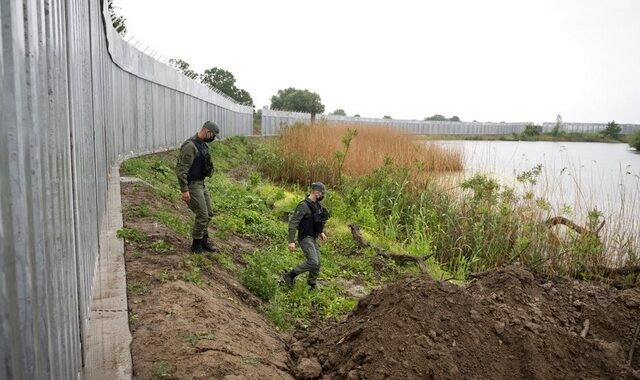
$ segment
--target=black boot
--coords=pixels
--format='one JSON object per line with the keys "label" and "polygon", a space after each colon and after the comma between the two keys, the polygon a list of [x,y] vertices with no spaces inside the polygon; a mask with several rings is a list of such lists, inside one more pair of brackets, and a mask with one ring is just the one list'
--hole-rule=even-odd
{"label": "black boot", "polygon": [[191,251],[195,253],[203,253],[202,240],[203,239],[193,239],[192,245],[191,247]]}
{"label": "black boot", "polygon": [[202,242],[202,248],[204,251],[211,252],[217,252],[219,251],[218,248],[217,248],[210,244],[210,243],[208,240],[208,233],[206,233],[203,235]]}
{"label": "black boot", "polygon": [[288,272],[284,272],[281,277],[281,278],[289,288],[293,288],[295,277],[297,276],[293,270],[292,270]]}

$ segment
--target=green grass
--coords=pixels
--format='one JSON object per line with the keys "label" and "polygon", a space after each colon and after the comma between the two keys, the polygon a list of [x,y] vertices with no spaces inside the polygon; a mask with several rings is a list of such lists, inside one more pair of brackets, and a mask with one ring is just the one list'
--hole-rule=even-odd
{"label": "green grass", "polygon": [[[254,242],[257,251],[244,254],[245,265],[237,265],[228,253],[186,256],[180,278],[196,285],[201,285],[215,264],[237,273],[246,288],[266,302],[265,311],[270,320],[280,329],[309,325],[314,318],[326,319],[337,318],[352,310],[357,301],[348,292],[345,283],[357,283],[368,291],[382,286],[406,274],[420,274],[419,268],[413,264],[401,265],[378,256],[373,249],[359,249],[354,242],[347,224],[357,222],[366,241],[392,252],[425,258],[428,274],[434,278],[464,282],[471,272],[480,271],[516,261],[533,266],[552,274],[573,274],[578,267],[601,262],[605,251],[595,241],[575,236],[557,248],[549,244],[548,228],[543,223],[550,211],[544,199],[536,199],[530,191],[520,193],[500,185],[491,178],[481,175],[470,178],[454,189],[446,189],[434,179],[417,186],[412,182],[409,171],[395,166],[389,160],[372,174],[358,178],[344,177],[339,189],[331,189],[324,202],[333,214],[325,230],[330,239],[321,245],[320,289],[316,291],[307,290],[305,274],[298,278],[294,289],[289,289],[280,282],[280,275],[304,260],[301,251],[290,252],[286,246],[288,216],[306,193],[296,185],[276,181],[265,172],[255,171],[270,157],[278,157],[273,145],[255,139],[233,138],[212,144],[211,150],[217,172],[205,182],[211,195],[216,239],[226,240],[236,235]],[[173,202],[180,202],[176,179],[172,172],[175,162],[175,151],[128,160],[123,165],[123,172],[143,179],[152,185],[155,194]],[[179,215],[173,209],[151,210],[141,206],[126,210],[131,216],[154,218],[182,236],[189,237],[192,215]],[[158,242],[147,242],[133,230],[123,229],[118,235],[138,244],[147,244],[160,251],[171,249]],[[517,177],[528,190],[535,186],[539,171],[535,167]],[[629,257],[638,260],[637,247],[629,246]],[[278,165],[277,159],[269,165]]]}
{"label": "green grass", "polygon": [[133,281],[128,283],[127,284],[127,290],[129,294],[137,296],[141,296],[147,294],[148,290],[148,285],[142,282],[138,281]]}
{"label": "green grass", "polygon": [[135,229],[125,227],[118,230],[116,236],[123,239],[128,242],[132,242],[139,243],[146,241],[146,236],[142,233]]}

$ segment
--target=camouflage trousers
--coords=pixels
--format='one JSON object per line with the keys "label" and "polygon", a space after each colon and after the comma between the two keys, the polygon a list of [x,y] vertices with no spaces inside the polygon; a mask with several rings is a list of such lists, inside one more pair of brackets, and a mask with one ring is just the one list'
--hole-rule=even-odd
{"label": "camouflage trousers", "polygon": [[298,242],[304,254],[306,260],[295,268],[292,271],[297,275],[305,272],[309,272],[307,281],[309,285],[315,285],[320,271],[320,249],[316,239],[311,236],[307,236]]}
{"label": "camouflage trousers", "polygon": [[191,181],[189,185],[190,200],[188,206],[195,215],[195,220],[192,229],[192,239],[201,239],[207,232],[210,218],[212,215],[211,204],[208,191],[205,186],[204,181]]}

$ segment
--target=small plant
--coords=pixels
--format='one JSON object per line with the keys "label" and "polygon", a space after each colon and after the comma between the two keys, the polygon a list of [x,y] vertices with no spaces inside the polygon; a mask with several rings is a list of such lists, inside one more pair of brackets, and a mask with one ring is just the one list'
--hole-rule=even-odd
{"label": "small plant", "polygon": [[139,319],[137,314],[131,311],[129,311],[128,314],[128,321],[130,325],[131,325],[135,324],[138,320]]}
{"label": "small plant", "polygon": [[186,335],[183,336],[183,340],[189,343],[190,345],[195,346],[198,341],[201,340],[213,340],[215,339],[214,335],[208,332],[198,332],[194,333],[190,333]]}
{"label": "small plant", "polygon": [[148,290],[147,284],[137,281],[132,281],[127,284],[127,291],[128,291],[130,295],[139,296],[147,294]]}
{"label": "small plant", "polygon": [[482,174],[478,174],[466,180],[461,184],[461,188],[466,189],[470,189],[474,191],[473,199],[477,201],[484,200],[489,201],[491,204],[495,201],[499,188],[497,181]]}
{"label": "small plant", "polygon": [[151,215],[151,211],[148,204],[146,203],[142,203],[138,205],[132,205],[127,207],[124,212],[125,216],[129,218],[138,218],[147,217]]}
{"label": "small plant", "polygon": [[160,240],[156,240],[156,241],[149,245],[149,249],[156,253],[163,253],[168,252],[174,250],[173,246],[161,239]]}
{"label": "small plant", "polygon": [[516,178],[518,182],[525,183],[523,184],[535,185],[537,182],[539,176],[543,168],[541,164],[537,164],[539,165],[534,166],[531,170],[522,172],[523,173],[518,174]]}
{"label": "small plant", "polygon": [[154,370],[153,374],[151,378],[153,380],[158,380],[169,379],[170,377],[170,366],[167,362],[163,361],[159,361],[161,362],[155,362],[154,365]]}
{"label": "small plant", "polygon": [[158,281],[162,282],[160,283],[164,283],[168,282],[169,278],[168,272],[165,270],[161,272],[160,273],[157,277]]}
{"label": "small plant", "polygon": [[143,242],[147,239],[146,238],[142,233],[135,229],[125,227],[123,228],[118,230],[116,236],[123,239],[128,242]]}
{"label": "small plant", "polygon": [[346,134],[342,137],[341,142],[344,149],[336,152],[335,155],[338,165],[338,171],[337,175],[338,175],[337,183],[341,184],[342,180],[344,164],[350,148],[354,137],[358,135],[358,129],[348,129]]}
{"label": "small plant", "polygon": [[201,274],[203,269],[210,269],[212,264],[204,255],[193,254],[184,260],[187,271],[183,272],[183,279],[195,285],[199,286],[202,282],[202,278]]}

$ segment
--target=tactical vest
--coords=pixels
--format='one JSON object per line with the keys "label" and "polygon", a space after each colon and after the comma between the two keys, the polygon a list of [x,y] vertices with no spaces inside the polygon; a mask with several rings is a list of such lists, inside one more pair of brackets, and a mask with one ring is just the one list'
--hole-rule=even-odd
{"label": "tactical vest", "polygon": [[313,202],[307,198],[304,201],[308,206],[311,211],[311,215],[303,217],[298,226],[298,239],[301,240],[307,236],[318,237],[323,232],[324,226],[329,217],[328,211],[322,206],[320,202]]}
{"label": "tactical vest", "polygon": [[198,181],[203,180],[207,177],[210,176],[213,171],[213,166],[210,155],[209,151],[208,146],[205,142],[200,140],[194,137],[186,141],[192,142],[195,146],[198,153],[191,166],[188,175],[188,181]]}

